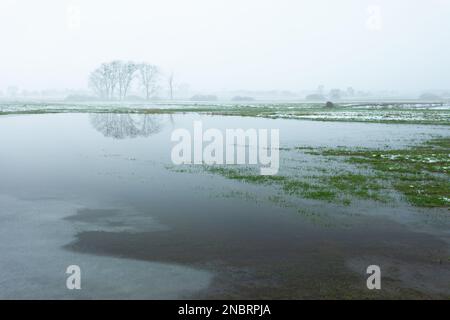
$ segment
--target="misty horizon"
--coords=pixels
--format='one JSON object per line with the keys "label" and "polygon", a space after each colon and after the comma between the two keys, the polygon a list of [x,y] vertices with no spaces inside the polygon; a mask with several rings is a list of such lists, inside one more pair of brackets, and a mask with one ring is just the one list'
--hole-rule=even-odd
{"label": "misty horizon", "polygon": [[321,84],[328,90],[335,88],[379,92],[384,90],[416,95],[428,91],[438,90],[449,91],[450,75],[441,71],[450,66],[450,45],[441,32],[450,28],[450,22],[446,18],[450,12],[450,2],[445,0],[421,1],[344,1],[337,3],[330,1],[216,1],[195,1],[187,3],[180,1],[98,1],[94,3],[81,0],[61,1],[18,1],[4,0],[0,5],[0,23],[3,48],[0,61],[0,89],[4,94],[11,85],[24,90],[88,90],[88,76],[99,64],[115,60],[146,62],[159,66],[163,77],[173,73],[178,84],[186,85],[194,92],[257,91],[286,90],[294,92],[313,91]]}

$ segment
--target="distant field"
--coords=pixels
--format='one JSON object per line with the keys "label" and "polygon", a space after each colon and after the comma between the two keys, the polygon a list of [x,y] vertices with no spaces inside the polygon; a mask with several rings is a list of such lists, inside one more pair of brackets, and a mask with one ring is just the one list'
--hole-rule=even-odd
{"label": "distant field", "polygon": [[195,113],[231,116],[244,116],[270,118],[279,118],[313,120],[320,121],[338,121],[392,123],[430,124],[439,125],[450,125],[450,103],[387,102],[351,103],[336,104],[331,108],[327,108],[323,103],[260,103],[244,104],[222,103],[157,103],[153,102],[145,103],[87,103],[18,103],[0,103],[0,115],[13,114],[64,113],[133,113],[156,114],[185,113]]}

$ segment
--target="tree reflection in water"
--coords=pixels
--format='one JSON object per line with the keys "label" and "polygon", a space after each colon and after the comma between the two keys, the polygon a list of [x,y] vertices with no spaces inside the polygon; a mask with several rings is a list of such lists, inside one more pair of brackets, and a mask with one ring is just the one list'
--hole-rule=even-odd
{"label": "tree reflection in water", "polygon": [[92,126],[106,137],[111,137],[115,139],[122,139],[140,137],[147,137],[153,134],[160,132],[163,126],[160,120],[153,115],[139,114],[91,114],[90,119]]}

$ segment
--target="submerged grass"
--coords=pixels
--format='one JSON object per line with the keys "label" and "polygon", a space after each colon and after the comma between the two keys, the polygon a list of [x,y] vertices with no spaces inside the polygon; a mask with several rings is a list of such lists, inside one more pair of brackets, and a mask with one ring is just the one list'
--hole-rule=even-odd
{"label": "submerged grass", "polygon": [[349,196],[368,200],[382,200],[381,192],[382,186],[370,177],[365,176],[348,172],[337,174],[331,176],[315,175],[307,177],[300,177],[279,175],[275,176],[264,176],[253,170],[214,166],[204,166],[206,171],[214,174],[218,174],[232,180],[237,180],[242,182],[254,184],[275,185],[279,186],[285,194],[290,195],[299,196],[303,198],[333,202],[338,202],[348,206],[350,202]]}
{"label": "submerged grass", "polygon": [[261,175],[253,173],[249,170],[240,169],[233,168],[229,168],[214,166],[203,166],[208,172],[221,175],[229,179],[236,180],[243,182],[258,184],[268,184],[284,182],[286,178],[282,176],[269,176]]}
{"label": "submerged grass", "polygon": [[[229,179],[251,184],[272,185],[279,187],[284,195],[297,196],[302,198],[332,202],[350,205],[353,199],[371,200],[375,201],[386,202],[390,200],[389,190],[394,189],[402,194],[412,205],[420,207],[450,207],[450,137],[433,139],[420,145],[404,149],[389,150],[369,149],[357,149],[335,148],[331,149],[302,147],[294,148],[304,153],[325,157],[325,160],[334,161],[342,156],[346,162],[364,169],[363,173],[357,173],[347,170],[337,171],[332,169],[322,170],[315,170],[315,174],[307,176],[286,175],[266,176],[260,175],[259,171],[248,168],[224,166],[204,166],[203,169],[210,173],[220,175]],[[178,169],[177,172],[190,172],[189,168]]]}
{"label": "submerged grass", "polygon": [[[438,138],[428,141],[421,145],[405,149],[395,150],[377,150],[365,149],[351,150],[342,148],[330,149],[316,151],[303,149],[306,153],[331,157],[345,157],[347,162],[359,165],[364,165],[376,170],[378,178],[388,180],[396,190],[402,193],[411,204],[421,207],[450,207],[450,138],[446,137],[444,138]],[[345,184],[339,188],[345,188]],[[341,181],[336,180],[337,184]]]}

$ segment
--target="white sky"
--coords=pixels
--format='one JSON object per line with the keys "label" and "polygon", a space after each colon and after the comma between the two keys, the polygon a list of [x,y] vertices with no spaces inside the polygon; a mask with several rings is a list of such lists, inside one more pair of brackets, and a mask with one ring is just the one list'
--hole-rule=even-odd
{"label": "white sky", "polygon": [[283,89],[296,90],[316,88],[321,83],[327,88],[353,86],[358,89],[396,89],[403,90],[450,89],[450,0],[215,0],[0,0],[0,91],[12,84],[24,89],[67,88],[86,88],[88,73],[100,63],[115,59],[146,61],[159,65],[167,72],[174,70],[178,82],[187,82],[196,90],[244,89]]}

